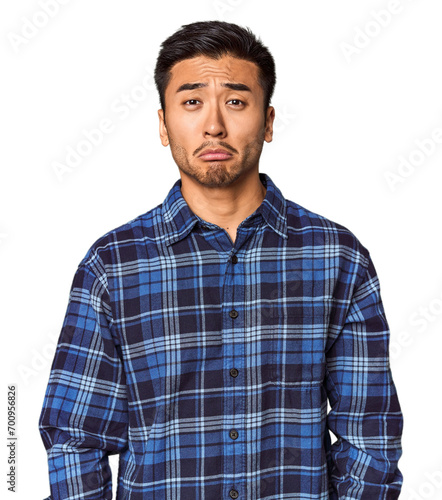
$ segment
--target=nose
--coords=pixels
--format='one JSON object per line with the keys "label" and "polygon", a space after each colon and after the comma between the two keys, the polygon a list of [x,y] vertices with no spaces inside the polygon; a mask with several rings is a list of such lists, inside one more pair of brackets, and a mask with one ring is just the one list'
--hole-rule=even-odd
{"label": "nose", "polygon": [[213,137],[224,138],[226,135],[226,129],[224,119],[221,111],[218,104],[208,104],[206,108],[207,110],[207,114],[204,123],[204,137]]}

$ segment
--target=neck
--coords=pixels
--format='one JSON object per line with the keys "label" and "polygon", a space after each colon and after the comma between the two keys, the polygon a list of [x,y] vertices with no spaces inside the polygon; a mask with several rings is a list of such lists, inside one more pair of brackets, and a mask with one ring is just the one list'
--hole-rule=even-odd
{"label": "neck", "polygon": [[242,176],[229,186],[223,187],[207,187],[200,184],[190,177],[181,172],[181,192],[190,209],[201,218],[206,221],[217,225],[228,230],[229,233],[236,232],[237,226],[260,206],[266,194],[266,189],[260,180],[258,171],[255,170],[249,174]]}

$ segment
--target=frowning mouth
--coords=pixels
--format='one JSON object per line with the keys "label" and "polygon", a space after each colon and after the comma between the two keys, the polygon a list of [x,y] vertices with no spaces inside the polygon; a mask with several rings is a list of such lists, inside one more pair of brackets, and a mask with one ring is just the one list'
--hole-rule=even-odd
{"label": "frowning mouth", "polygon": [[225,160],[229,159],[233,156],[232,153],[231,153],[224,149],[216,148],[218,149],[207,149],[203,151],[202,152],[198,157],[206,161],[221,160]]}

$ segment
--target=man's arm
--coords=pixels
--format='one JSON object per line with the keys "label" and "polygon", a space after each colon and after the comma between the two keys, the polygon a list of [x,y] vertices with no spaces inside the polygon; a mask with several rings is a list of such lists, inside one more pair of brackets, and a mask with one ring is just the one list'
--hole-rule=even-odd
{"label": "man's arm", "polygon": [[97,278],[92,269],[82,262],[77,270],[71,287],[69,301],[52,366],[39,423],[40,432],[48,457],[52,500],[100,500],[112,498],[111,474],[107,455],[121,452],[127,446],[127,402],[125,378],[122,363],[110,332],[111,313],[106,280]]}
{"label": "man's arm", "polygon": [[331,342],[327,352],[326,387],[331,408],[327,418],[327,426],[337,438],[330,451],[332,468],[329,472],[334,498],[341,500],[392,500],[398,498],[402,484],[402,475],[398,468],[398,461],[401,455],[401,439],[403,420],[389,365],[389,329],[381,300],[379,281],[368,251],[367,263],[361,270],[352,297],[343,328]]}

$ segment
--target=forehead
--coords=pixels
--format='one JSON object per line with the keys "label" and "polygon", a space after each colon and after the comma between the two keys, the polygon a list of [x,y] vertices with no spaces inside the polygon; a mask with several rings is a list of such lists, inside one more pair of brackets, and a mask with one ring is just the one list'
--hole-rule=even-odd
{"label": "forehead", "polygon": [[213,59],[206,56],[198,56],[193,58],[180,61],[173,66],[171,70],[171,79],[168,86],[168,90],[172,92],[176,92],[180,85],[187,83],[206,83],[210,85],[223,82],[233,82],[246,84],[255,92],[259,92],[260,87],[258,79],[259,69],[256,63],[228,55],[224,55],[219,59]]}

